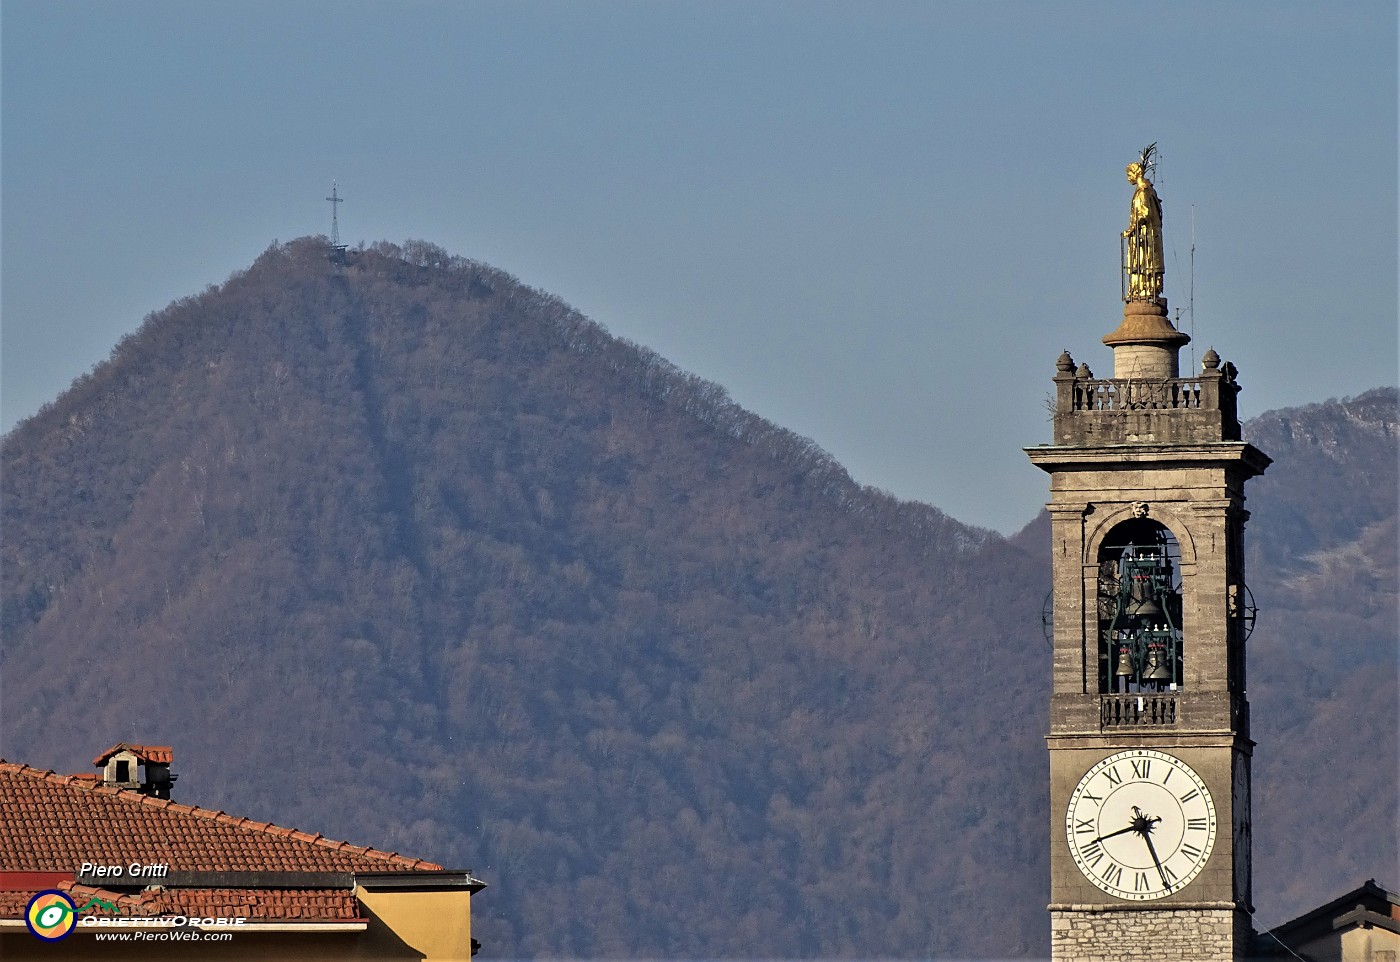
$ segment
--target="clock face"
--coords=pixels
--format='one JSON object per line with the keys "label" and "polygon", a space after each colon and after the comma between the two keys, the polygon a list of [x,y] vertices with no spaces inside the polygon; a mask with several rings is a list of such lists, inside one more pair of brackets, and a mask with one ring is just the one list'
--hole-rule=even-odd
{"label": "clock face", "polygon": [[1161,751],[1138,749],[1116,753],[1101,760],[1084,775],[1071,795],[1066,814],[1066,830],[1069,849],[1083,875],[1104,892],[1124,900],[1143,901],[1159,899],[1178,892],[1196,877],[1209,859],[1216,837],[1216,811],[1207,785],[1185,762]]}

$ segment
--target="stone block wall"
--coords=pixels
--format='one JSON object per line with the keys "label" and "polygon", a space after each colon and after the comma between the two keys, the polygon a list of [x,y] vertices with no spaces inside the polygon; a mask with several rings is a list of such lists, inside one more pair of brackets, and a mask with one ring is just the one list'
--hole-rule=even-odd
{"label": "stone block wall", "polygon": [[1229,907],[1177,907],[1153,909],[1107,910],[1100,906],[1058,906],[1051,909],[1052,956],[1055,962],[1235,962],[1248,956],[1252,940],[1252,931],[1244,914]]}

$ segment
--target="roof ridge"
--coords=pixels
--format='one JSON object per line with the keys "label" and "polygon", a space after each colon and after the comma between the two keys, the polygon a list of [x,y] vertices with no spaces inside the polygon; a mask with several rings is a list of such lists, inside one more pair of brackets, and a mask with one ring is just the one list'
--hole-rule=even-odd
{"label": "roof ridge", "polygon": [[0,759],[0,773],[11,772],[83,792],[114,796],[129,804],[141,804],[230,826],[250,833],[281,837],[341,852],[352,851],[355,855],[383,861],[407,870],[442,871],[443,867],[438,864],[347,842],[329,839],[318,833],[308,833],[292,828],[230,815],[222,811],[155,798],[132,790],[78,782],[73,775],[60,775],[50,769],[38,769],[22,763],[13,763]]}

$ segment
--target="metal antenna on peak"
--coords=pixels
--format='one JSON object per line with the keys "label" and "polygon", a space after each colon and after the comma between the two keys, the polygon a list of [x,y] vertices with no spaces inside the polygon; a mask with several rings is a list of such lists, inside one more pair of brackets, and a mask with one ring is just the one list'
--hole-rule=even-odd
{"label": "metal antenna on peak", "polygon": [[339,198],[337,182],[333,180],[332,196],[326,198],[327,201],[332,203],[332,211],[333,215],[332,220],[331,245],[337,249],[341,247],[338,229],[338,204],[344,202],[344,198]]}
{"label": "metal antenna on peak", "polygon": [[1189,334],[1192,338],[1191,361],[1191,371],[1195,373],[1196,358],[1194,304],[1194,259],[1196,248],[1196,229],[1195,206],[1193,203],[1191,210],[1190,279],[1188,297],[1188,314],[1190,326]]}

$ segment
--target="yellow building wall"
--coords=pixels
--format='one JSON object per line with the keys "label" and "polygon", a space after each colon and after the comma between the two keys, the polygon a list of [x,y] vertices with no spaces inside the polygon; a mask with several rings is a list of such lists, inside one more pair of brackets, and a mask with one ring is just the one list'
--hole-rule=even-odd
{"label": "yellow building wall", "polygon": [[382,940],[400,944],[414,951],[418,955],[355,956],[359,958],[418,958],[428,962],[469,962],[471,955],[470,891],[466,889],[432,892],[386,889],[373,891],[357,887],[356,895],[370,919],[370,935],[376,943]]}

